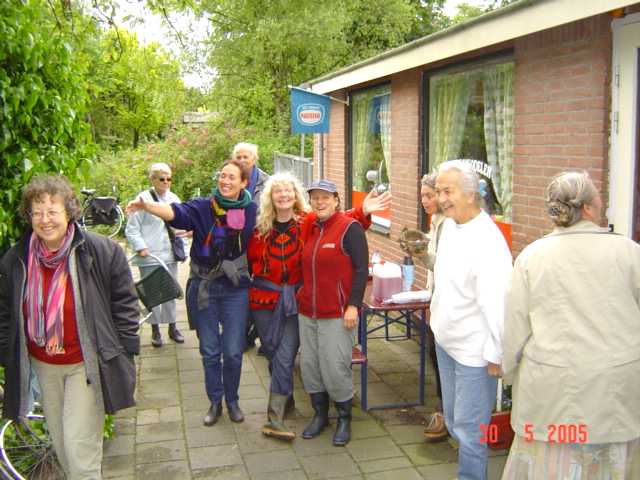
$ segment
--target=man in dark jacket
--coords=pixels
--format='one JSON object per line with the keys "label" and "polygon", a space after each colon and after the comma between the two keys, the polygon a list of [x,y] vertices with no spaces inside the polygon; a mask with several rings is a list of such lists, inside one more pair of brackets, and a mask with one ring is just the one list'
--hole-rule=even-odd
{"label": "man in dark jacket", "polygon": [[[135,367],[133,356],[139,352],[138,321],[139,313],[135,289],[125,254],[119,245],[107,238],[82,231],[76,223],[81,213],[80,203],[65,177],[51,175],[36,177],[24,188],[21,210],[32,226],[0,261],[0,363],[5,369],[5,392],[3,416],[15,420],[27,414],[30,408],[30,379],[35,373],[42,393],[41,401],[55,450],[68,478],[101,478],[103,415],[134,405]],[[64,405],[71,399],[72,405]]]}

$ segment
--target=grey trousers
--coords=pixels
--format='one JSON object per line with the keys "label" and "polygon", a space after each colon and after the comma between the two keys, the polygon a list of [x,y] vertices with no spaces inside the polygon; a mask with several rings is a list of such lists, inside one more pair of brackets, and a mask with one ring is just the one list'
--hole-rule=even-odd
{"label": "grey trousers", "polygon": [[328,392],[330,397],[337,402],[344,402],[349,400],[354,396],[351,364],[352,354],[352,348],[355,344],[357,329],[348,330],[344,326],[342,318],[322,319],[315,320],[299,313],[299,323],[301,347],[300,362],[303,384],[308,393]]}
{"label": "grey trousers", "polygon": [[[152,310],[152,314],[146,322],[153,325],[176,323],[176,300],[171,300],[155,307]],[[178,270],[178,263],[171,263],[166,265],[174,278],[177,278]],[[141,278],[156,266],[140,266],[139,267]]]}

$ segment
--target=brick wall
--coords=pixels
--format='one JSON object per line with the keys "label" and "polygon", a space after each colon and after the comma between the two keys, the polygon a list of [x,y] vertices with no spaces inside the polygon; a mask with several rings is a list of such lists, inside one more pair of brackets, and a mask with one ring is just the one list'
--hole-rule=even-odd
{"label": "brick wall", "polygon": [[544,189],[553,175],[567,169],[587,169],[607,199],[606,185],[608,162],[608,139],[610,100],[610,69],[612,49],[611,18],[603,15],[531,35],[515,41],[516,72],[515,87],[513,205],[513,247],[515,255],[525,246],[549,231],[552,227],[545,214],[543,201]]}
{"label": "brick wall", "polygon": [[[606,199],[606,190],[610,97],[610,70],[612,43],[610,26],[611,18],[605,15],[530,35],[516,40],[513,44],[516,68],[515,83],[513,210],[513,252],[515,256],[528,244],[551,230],[551,224],[546,218],[543,199],[544,189],[553,175],[565,169],[588,169]],[[370,250],[379,250],[387,260],[400,261],[403,255],[397,244],[397,239],[403,226],[414,228],[418,225],[421,140],[420,131],[421,73],[425,68],[407,71],[391,76],[392,190],[394,196],[391,234],[386,236],[373,232],[368,233]],[[344,105],[333,102],[331,116],[331,133],[325,136],[325,174],[339,185],[344,199],[346,155],[345,130],[346,113]],[[424,282],[424,270],[417,269],[418,285]],[[344,99],[345,91],[331,93]]]}

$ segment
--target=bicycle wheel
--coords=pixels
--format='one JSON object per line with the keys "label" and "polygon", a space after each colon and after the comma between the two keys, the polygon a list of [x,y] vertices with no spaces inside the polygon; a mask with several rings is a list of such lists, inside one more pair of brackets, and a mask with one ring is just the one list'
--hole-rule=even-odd
{"label": "bicycle wheel", "polygon": [[98,217],[90,204],[84,208],[80,223],[85,230],[100,234],[112,238],[116,236],[121,229],[124,221],[124,213],[118,204],[114,208],[113,217],[109,223],[105,223],[102,217]]}
{"label": "bicycle wheel", "polygon": [[64,478],[64,474],[58,462],[42,415],[30,414],[21,422],[7,421],[0,431],[0,455],[5,466],[12,479],[19,480],[55,480]]}

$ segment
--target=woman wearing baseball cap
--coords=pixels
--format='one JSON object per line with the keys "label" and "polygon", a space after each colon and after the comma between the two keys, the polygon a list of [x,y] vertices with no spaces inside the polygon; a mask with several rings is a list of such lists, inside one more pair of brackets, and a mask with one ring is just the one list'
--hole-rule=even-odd
{"label": "woman wearing baseball cap", "polygon": [[316,216],[307,233],[302,254],[303,285],[298,294],[301,353],[301,369],[304,386],[310,396],[315,415],[302,434],[305,439],[313,438],[320,434],[329,423],[328,414],[330,398],[334,401],[338,416],[338,423],[333,439],[334,446],[344,446],[350,441],[353,388],[351,364],[352,348],[355,342],[358,319],[358,309],[361,305],[368,277],[368,246],[363,226],[340,211],[340,200],[335,183],[327,180],[319,180],[311,184],[308,190],[312,209]]}

